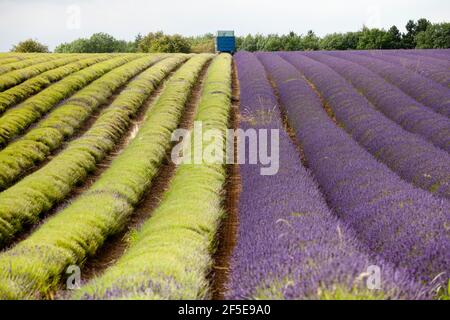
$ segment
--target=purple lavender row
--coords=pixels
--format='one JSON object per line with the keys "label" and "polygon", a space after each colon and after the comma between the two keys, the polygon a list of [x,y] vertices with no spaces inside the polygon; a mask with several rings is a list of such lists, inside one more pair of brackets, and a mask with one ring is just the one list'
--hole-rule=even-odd
{"label": "purple lavender row", "polygon": [[[359,245],[349,229],[334,216],[327,206],[314,180],[301,164],[299,154],[289,137],[284,130],[278,113],[277,102],[262,66],[253,54],[240,52],[235,55],[240,85],[242,118],[240,127],[244,130],[273,129],[279,130],[280,166],[277,175],[265,176],[260,174],[261,165],[251,165],[247,154],[245,163],[240,168],[242,191],[239,203],[240,220],[238,232],[238,240],[231,261],[231,275],[226,298],[237,299],[256,299],[260,298],[279,299],[332,298],[365,297],[394,299],[399,298],[425,298],[423,288],[408,279],[405,273],[394,271],[389,264],[380,260],[372,260],[365,254],[360,251]],[[382,269],[382,291],[369,291],[363,281],[358,282],[358,277],[367,270],[368,265],[378,264]]]}
{"label": "purple lavender row", "polygon": [[422,63],[442,66],[448,70],[450,70],[450,59],[445,59],[439,58],[434,55],[430,54],[423,54],[425,53],[420,54],[414,53],[414,50],[371,50],[369,54],[376,56],[376,55],[381,56],[392,56],[397,57],[402,59],[408,59],[413,61],[417,64],[422,64]]}
{"label": "purple lavender row", "polygon": [[352,51],[352,53],[368,57],[380,59],[384,61],[390,62],[396,64],[426,77],[442,85],[448,89],[450,86],[450,68],[445,68],[440,65],[434,64],[428,61],[418,61],[411,58],[405,57],[405,55],[389,56],[391,55],[380,55],[374,54],[370,51]]}
{"label": "purple lavender row", "polygon": [[435,82],[414,72],[393,63],[352,53],[332,51],[327,53],[333,56],[345,59],[359,64],[369,69],[382,77],[388,82],[398,87],[413,98],[437,112],[448,117],[450,116],[450,90]]}
{"label": "purple lavender row", "polygon": [[448,49],[416,49],[412,50],[406,49],[397,49],[395,50],[371,50],[371,52],[375,52],[374,51],[383,53],[402,54],[406,54],[416,58],[416,59],[420,57],[426,57],[433,58],[441,60],[441,62],[444,62],[449,63],[450,59],[450,50]]}
{"label": "purple lavender row", "polygon": [[342,76],[348,81],[360,92],[379,110],[385,115],[399,124],[406,130],[413,133],[421,135],[438,147],[450,153],[450,120],[446,117],[436,113],[419,103],[396,87],[388,83],[382,78],[368,69],[359,65],[340,58],[333,57],[320,52],[307,54],[308,57],[325,64]]}
{"label": "purple lavender row", "polygon": [[404,50],[408,53],[419,55],[428,56],[436,58],[447,61],[450,61],[450,49],[417,49],[415,50]]}
{"label": "purple lavender row", "polygon": [[450,198],[450,154],[436,147],[421,137],[403,130],[400,126],[380,113],[342,77],[325,64],[316,61],[301,53],[279,53],[290,62],[314,84],[332,109],[337,119],[360,145],[367,149],[370,153],[390,167],[397,174],[405,180],[440,197]]}
{"label": "purple lavender row", "polygon": [[333,123],[324,110],[321,101],[295,67],[279,57],[269,54],[258,55],[279,89],[281,103],[286,109],[290,123],[296,131],[297,136],[303,147],[309,166],[323,191],[328,203],[334,210],[339,218],[353,229],[358,239],[374,254],[401,267],[407,268],[411,274],[419,279],[428,281],[439,275],[438,279],[442,283],[447,283],[450,272],[450,242],[448,228],[448,222],[450,218],[450,205],[447,200],[434,198],[432,195],[405,182],[381,163],[376,160],[344,131]]}

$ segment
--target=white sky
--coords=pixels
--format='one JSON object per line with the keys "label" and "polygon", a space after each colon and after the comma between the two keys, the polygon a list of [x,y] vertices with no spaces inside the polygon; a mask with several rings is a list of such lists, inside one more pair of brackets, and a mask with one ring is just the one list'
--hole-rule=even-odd
{"label": "white sky", "polygon": [[224,0],[220,1],[192,0],[75,0],[0,0],[0,51],[7,51],[16,43],[27,38],[34,38],[48,45],[52,50],[58,43],[71,41],[80,37],[86,37],[95,32],[107,32],[119,39],[132,40],[137,33],[145,34],[151,31],[162,30],[167,33],[180,33],[186,35],[202,34],[222,29],[234,29],[239,36],[249,33],[285,33],[291,31],[306,33],[310,28],[321,36],[327,33],[358,30],[364,24],[370,27],[381,27],[388,28],[394,24],[403,31],[407,20],[425,17],[434,22],[450,21],[450,0],[444,0],[296,0]]}

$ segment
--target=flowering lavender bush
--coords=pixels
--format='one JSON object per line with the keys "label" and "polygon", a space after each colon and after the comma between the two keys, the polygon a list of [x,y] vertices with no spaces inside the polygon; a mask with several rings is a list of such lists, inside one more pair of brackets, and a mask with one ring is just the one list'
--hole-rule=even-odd
{"label": "flowering lavender bush", "polygon": [[[405,273],[394,269],[387,263],[379,259],[371,259],[361,251],[360,245],[349,228],[336,217],[327,206],[313,178],[301,164],[298,151],[283,128],[277,107],[277,102],[263,68],[255,56],[249,53],[237,53],[235,59],[238,69],[241,94],[241,110],[242,118],[240,126],[243,130],[252,129],[280,129],[280,169],[277,175],[269,176],[259,175],[259,165],[244,164],[240,166],[242,189],[239,205],[240,219],[237,244],[232,259],[232,272],[227,297],[236,299],[249,298],[269,298],[274,299],[313,298],[425,298],[427,294],[422,287],[408,279]],[[376,264],[382,267],[382,283],[381,290],[369,291],[365,285],[364,273],[370,264]]]}
{"label": "flowering lavender bush", "polygon": [[450,151],[450,121],[447,117],[437,114],[423,105],[419,103],[396,87],[388,83],[375,73],[364,67],[346,60],[329,56],[319,52],[307,56],[327,65],[346,79],[374,105],[379,110],[388,117],[398,123],[405,129],[413,133],[421,135],[438,147],[448,152]]}
{"label": "flowering lavender bush", "polygon": [[434,60],[433,63],[429,60],[425,59],[419,61],[405,55],[399,54],[395,56],[381,55],[374,54],[370,51],[354,51],[354,53],[364,56],[368,56],[374,58],[380,59],[386,61],[395,63],[424,76],[450,89],[450,70],[447,68],[443,68],[442,65],[437,65]]}
{"label": "flowering lavender bush", "polygon": [[404,68],[396,64],[371,57],[360,55],[353,52],[348,53],[334,51],[336,52],[328,52],[328,54],[348,60],[359,64],[378,74],[388,82],[398,87],[407,94],[437,112],[450,117],[450,90],[437,83],[410,70]]}
{"label": "flowering lavender bush", "polygon": [[[356,235],[371,253],[393,263],[398,267],[404,267],[419,280],[429,281],[437,277],[441,283],[447,283],[450,263],[450,242],[448,230],[450,215],[450,205],[446,199],[438,199],[423,190],[417,189],[402,180],[385,166],[376,160],[344,131],[335,125],[327,115],[318,96],[296,68],[284,60],[274,55],[262,53],[258,55],[279,89],[281,103],[285,108],[290,122],[295,129],[298,138],[302,145],[311,170],[324,193],[328,203],[335,211],[339,219],[352,228]],[[289,59],[305,69],[314,64],[311,59]],[[342,88],[339,82],[335,82],[331,72],[324,74],[338,89]],[[324,90],[322,86],[317,86],[318,90]],[[342,92],[341,96],[346,96],[347,92]],[[319,68],[323,73],[327,69]],[[335,100],[338,100],[339,95],[335,95]],[[303,57],[298,55],[291,58]]]}
{"label": "flowering lavender bush", "polygon": [[300,53],[279,53],[286,59],[297,67],[317,88],[325,100],[331,107],[337,119],[359,144],[365,148],[373,155],[387,165],[401,177],[419,187],[432,192],[443,198],[450,198],[450,154],[434,146],[422,138],[404,130],[398,125],[378,111],[343,78],[329,67]]}

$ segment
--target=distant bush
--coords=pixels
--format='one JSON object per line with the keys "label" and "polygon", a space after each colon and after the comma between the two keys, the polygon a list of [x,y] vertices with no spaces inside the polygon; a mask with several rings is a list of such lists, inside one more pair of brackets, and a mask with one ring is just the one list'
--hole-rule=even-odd
{"label": "distant bush", "polygon": [[194,53],[214,53],[215,51],[215,38],[213,34],[211,33],[207,33],[207,34],[200,36],[193,37],[189,37],[187,40],[189,41],[191,48],[191,52]]}
{"label": "distant bush", "polygon": [[[337,33],[328,34],[321,38],[311,30],[304,34],[298,34],[292,31],[285,35],[272,34],[266,35],[258,34],[236,37],[236,44],[237,50],[253,51],[293,51],[316,50],[343,50],[396,49],[429,48],[450,48],[450,23],[433,24],[428,20],[423,18],[416,21],[410,19],[406,25],[406,33],[402,33],[395,25],[386,30],[377,28],[369,28],[365,26],[360,30],[355,32]],[[106,33],[97,33],[88,38],[81,38],[69,43],[63,43],[56,47],[55,52],[65,53],[142,52],[190,53],[215,52],[215,36],[211,33],[199,36],[184,37],[178,34],[168,35],[160,31],[151,32],[144,36],[138,34],[133,41],[118,40]],[[24,52],[43,52],[37,51],[21,51]],[[47,51],[47,47],[43,46]]]}
{"label": "distant bush", "polygon": [[112,36],[108,34],[104,33],[95,33],[89,39],[81,38],[73,41],[69,43],[64,43],[59,45],[55,48],[55,52],[62,53],[97,53],[120,52],[132,52],[136,51],[136,48],[134,42],[129,42],[122,40],[117,40]]}
{"label": "distant bush", "polygon": [[138,45],[138,52],[149,52],[182,53],[187,53],[191,52],[191,46],[187,38],[177,34],[173,35],[167,35],[160,31],[155,33],[151,32],[142,38]]}
{"label": "distant bush", "polygon": [[31,39],[27,39],[27,40],[20,42],[11,49],[11,52],[20,52],[27,53],[32,52],[45,53],[49,52],[48,48],[46,45],[42,44],[36,40]]}

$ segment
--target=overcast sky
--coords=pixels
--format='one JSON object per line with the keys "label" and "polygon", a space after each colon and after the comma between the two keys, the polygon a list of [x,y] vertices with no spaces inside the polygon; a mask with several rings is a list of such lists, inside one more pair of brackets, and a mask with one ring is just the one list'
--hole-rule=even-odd
{"label": "overcast sky", "polygon": [[180,33],[186,35],[202,34],[220,29],[234,29],[239,36],[249,33],[284,33],[292,31],[305,34],[310,28],[321,36],[327,33],[358,30],[364,24],[370,27],[381,27],[388,28],[395,23],[403,32],[407,20],[425,17],[434,22],[450,21],[450,0],[310,0],[306,1],[294,0],[230,0],[226,1],[200,0],[77,0],[0,0],[0,51],[7,51],[16,43],[27,38],[34,38],[48,45],[52,49],[59,43],[73,40],[80,37],[86,37],[96,32],[106,32],[120,39],[131,40],[138,33],[144,34],[151,31],[162,30],[167,33]]}

